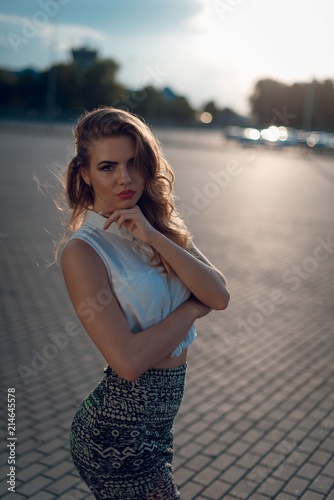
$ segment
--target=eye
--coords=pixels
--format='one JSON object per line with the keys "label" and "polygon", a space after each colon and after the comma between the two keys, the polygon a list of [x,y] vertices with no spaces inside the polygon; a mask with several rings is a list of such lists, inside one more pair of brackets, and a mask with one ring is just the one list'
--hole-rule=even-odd
{"label": "eye", "polygon": [[99,169],[102,171],[110,171],[114,169],[114,166],[110,164],[108,166],[108,164],[103,166]]}

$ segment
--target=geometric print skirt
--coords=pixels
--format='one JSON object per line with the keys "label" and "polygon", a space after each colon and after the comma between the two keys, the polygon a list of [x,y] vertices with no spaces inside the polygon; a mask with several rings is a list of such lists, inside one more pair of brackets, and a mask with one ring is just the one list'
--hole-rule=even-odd
{"label": "geometric print skirt", "polygon": [[186,370],[186,365],[169,369],[150,369],[132,383],[121,378],[108,366],[104,369],[105,374],[98,384],[82,401],[74,417],[70,432],[70,448],[73,462],[82,478],[98,500],[176,500],[181,498],[174,481],[172,465],[173,455],[173,423],[183,398]]}

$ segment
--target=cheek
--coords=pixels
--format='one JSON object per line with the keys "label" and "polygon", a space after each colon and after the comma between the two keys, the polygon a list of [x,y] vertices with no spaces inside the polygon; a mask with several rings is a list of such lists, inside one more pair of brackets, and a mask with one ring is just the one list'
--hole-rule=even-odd
{"label": "cheek", "polygon": [[138,184],[142,186],[143,189],[145,185],[145,177],[142,172],[138,172],[137,181]]}
{"label": "cheek", "polygon": [[110,175],[102,175],[98,177],[97,181],[97,185],[99,189],[103,190],[110,189],[115,183],[115,181],[114,176]]}

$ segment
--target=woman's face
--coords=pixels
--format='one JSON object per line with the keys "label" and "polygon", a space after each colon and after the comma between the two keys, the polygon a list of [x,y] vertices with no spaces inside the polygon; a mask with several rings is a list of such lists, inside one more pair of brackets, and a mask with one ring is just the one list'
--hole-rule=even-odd
{"label": "woman's face", "polygon": [[136,205],[142,194],[144,189],[145,181],[144,175],[140,168],[134,164],[135,156],[135,141],[131,136],[123,135],[116,137],[108,137],[95,141],[92,146],[90,164],[88,170],[81,170],[81,174],[86,183],[90,180],[94,195],[94,205],[93,210],[99,212],[111,207],[118,209],[130,208]]}

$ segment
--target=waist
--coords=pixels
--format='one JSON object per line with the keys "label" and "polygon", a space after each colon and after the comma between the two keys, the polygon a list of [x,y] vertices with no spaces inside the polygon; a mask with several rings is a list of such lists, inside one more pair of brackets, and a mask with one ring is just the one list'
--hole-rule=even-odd
{"label": "waist", "polygon": [[98,384],[87,396],[82,403],[83,411],[91,415],[98,415],[101,420],[126,422],[143,421],[158,421],[174,419],[182,400],[184,390],[186,371],[187,366],[185,365],[169,369],[158,369],[152,368],[148,370],[134,381],[130,382],[118,376],[109,365],[104,368],[104,375]]}
{"label": "waist", "polygon": [[163,369],[176,368],[186,364],[187,360],[188,349],[187,348],[183,350],[179,356],[175,357],[169,357],[161,361],[152,367],[152,368],[157,369]]}

